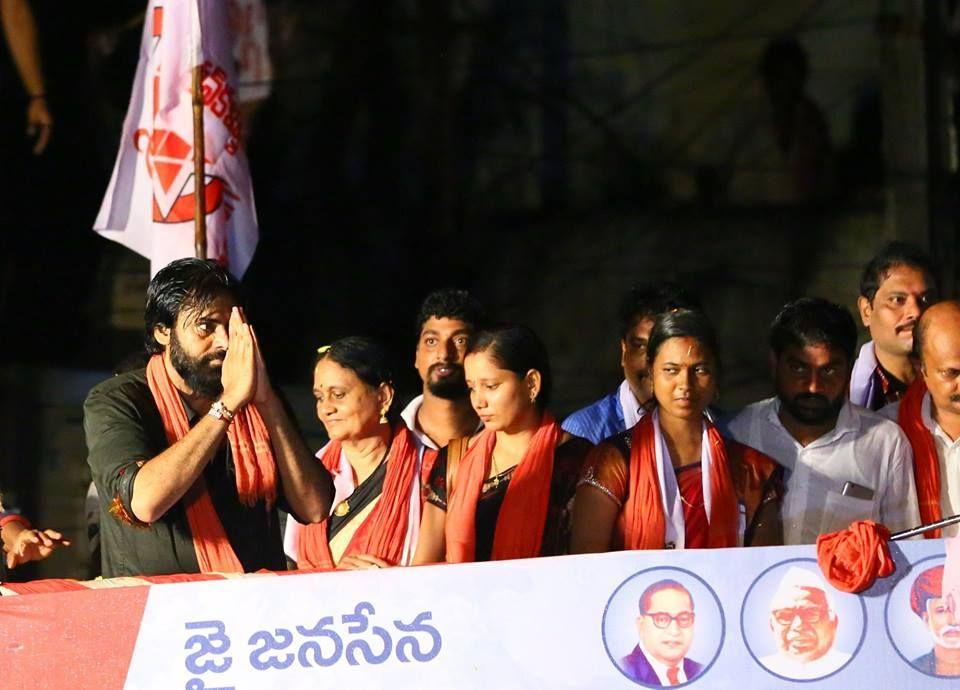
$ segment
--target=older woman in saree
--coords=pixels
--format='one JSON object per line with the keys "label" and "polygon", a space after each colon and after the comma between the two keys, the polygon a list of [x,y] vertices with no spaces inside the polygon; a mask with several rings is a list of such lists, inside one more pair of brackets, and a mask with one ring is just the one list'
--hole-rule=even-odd
{"label": "older woman in saree", "polygon": [[317,415],[331,440],[317,455],[334,478],[335,495],[329,519],[316,525],[302,525],[290,519],[285,539],[287,553],[303,569],[352,569],[377,568],[409,564],[415,550],[420,517],[421,495],[416,446],[406,425],[388,421],[394,398],[394,389],[386,351],[375,340],[350,336],[321,349],[314,371],[314,391]]}
{"label": "older woman in saree", "polygon": [[704,314],[689,310],[676,310],[659,316],[649,338],[648,351],[653,389],[652,409],[632,428],[605,441],[591,451],[578,485],[573,512],[571,552],[580,553],[636,549],[711,548],[783,543],[779,507],[782,496],[782,469],[759,451],[722,438],[709,416],[708,406],[716,400],[719,363],[716,334]]}

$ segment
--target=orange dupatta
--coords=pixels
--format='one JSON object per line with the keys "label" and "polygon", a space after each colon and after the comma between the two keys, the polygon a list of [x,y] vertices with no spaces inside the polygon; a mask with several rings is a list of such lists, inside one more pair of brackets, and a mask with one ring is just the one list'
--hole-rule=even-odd
{"label": "orange dupatta", "polygon": [[[550,413],[545,412],[525,454],[511,477],[497,520],[490,560],[504,560],[539,556],[548,510],[555,452],[561,429]],[[489,471],[491,459],[496,440],[495,431],[483,431],[461,460],[457,475],[458,481],[448,497],[448,509],[445,522],[446,558],[450,563],[473,562],[475,558],[476,538],[476,511],[483,485]]]}
{"label": "orange dupatta", "polygon": [[[418,451],[410,430],[402,423],[397,425],[386,459],[387,467],[380,499],[367,518],[354,534],[343,555],[371,554],[393,565],[398,564],[402,557],[404,544],[407,534],[410,504],[411,482],[419,479],[416,472]],[[328,519],[320,523],[300,526],[297,538],[298,568],[331,569],[336,567],[329,546]],[[331,441],[320,461],[333,475],[340,471],[341,442]]]}
{"label": "orange dupatta", "polygon": [[[238,495],[243,504],[250,506],[264,498],[268,506],[272,506],[276,498],[276,466],[268,431],[256,407],[250,403],[237,412],[228,429],[227,434],[235,464]],[[217,514],[201,475],[183,498],[199,567],[201,572],[243,572],[243,567],[232,548]],[[167,373],[161,355],[155,355],[149,360],[146,370],[147,382],[161,416],[168,443],[173,445],[185,436],[190,429],[183,402]]]}
{"label": "orange dupatta", "polygon": [[[658,476],[653,414],[646,414],[632,430],[629,464],[629,494],[624,506],[624,544],[626,549],[663,549],[666,524]],[[707,435],[710,446],[710,464],[709,471],[711,504],[708,541],[709,548],[737,547],[737,520],[738,514],[737,499],[729,469],[724,441],[713,424],[707,421]]]}
{"label": "orange dupatta", "polygon": [[[923,423],[921,410],[924,395],[927,389],[922,378],[918,376],[901,399],[897,420],[907,437],[912,449],[914,474],[920,514],[922,523],[927,524],[938,521],[943,518],[940,502],[940,469],[938,456],[933,436]],[[942,530],[938,528],[924,533],[924,538],[941,538]]]}

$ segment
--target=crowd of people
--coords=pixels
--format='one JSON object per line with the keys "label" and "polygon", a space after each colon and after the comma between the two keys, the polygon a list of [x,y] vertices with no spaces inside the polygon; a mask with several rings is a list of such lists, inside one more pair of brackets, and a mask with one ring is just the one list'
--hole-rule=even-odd
{"label": "crowd of people", "polygon": [[[315,454],[307,447],[286,403],[272,386],[253,326],[246,321],[238,281],[214,262],[183,258],[160,271],[149,285],[145,314],[146,366],[114,376],[91,390],[83,407],[89,464],[100,501],[103,576],[298,569],[351,569],[494,560],[630,549],[706,548],[809,543],[858,519],[872,519],[895,532],[960,512],[960,475],[949,469],[960,437],[960,303],[938,300],[932,265],[923,253],[909,244],[891,243],[863,269],[858,312],[872,339],[857,352],[857,327],[848,309],[821,299],[804,297],[785,305],[768,329],[774,396],[727,415],[719,408],[720,357],[716,331],[688,291],[668,283],[637,286],[625,295],[620,312],[622,383],[616,391],[559,422],[549,410],[553,380],[547,348],[526,326],[495,323],[466,290],[443,289],[426,296],[416,320],[415,364],[423,391],[401,410],[397,402],[391,353],[370,337],[344,337],[317,350],[313,379],[316,413],[330,440]],[[16,511],[0,516],[8,566],[43,557],[65,543],[56,531],[35,529]],[[954,526],[928,536],[957,533]]]}

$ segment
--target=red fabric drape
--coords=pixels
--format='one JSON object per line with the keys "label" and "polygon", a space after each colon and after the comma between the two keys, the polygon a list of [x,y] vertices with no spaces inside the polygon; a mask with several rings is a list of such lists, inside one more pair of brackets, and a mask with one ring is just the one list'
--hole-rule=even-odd
{"label": "red fabric drape", "polygon": [[[663,512],[657,469],[653,415],[648,414],[633,428],[629,464],[629,494],[624,507],[625,548],[630,549],[663,549],[667,516]],[[737,499],[729,469],[725,444],[716,427],[708,422],[708,441],[710,445],[710,469],[711,507],[707,545],[710,549],[737,546]]]}
{"label": "red fabric drape", "polygon": [[817,540],[817,559],[821,570],[832,586],[844,592],[857,593],[869,588],[878,577],[886,577],[894,572],[895,565],[890,555],[888,545],[890,532],[884,525],[867,520],[853,522],[848,529],[819,536]]}
{"label": "red fabric drape", "polygon": [[[410,503],[411,482],[420,480],[416,472],[418,453],[411,431],[402,423],[395,428],[392,441],[386,458],[387,468],[381,495],[377,504],[362,525],[355,532],[343,555],[370,554],[396,565],[402,557],[407,532]],[[328,520],[321,523],[301,526],[298,538],[298,566],[302,568],[321,569],[332,569],[336,567],[329,547]],[[320,460],[330,473],[339,473],[340,467],[341,443],[332,440]]]}
{"label": "red fabric drape", "polygon": [[[276,466],[269,435],[261,416],[254,405],[250,403],[236,413],[227,433],[236,469],[238,494],[241,502],[249,506],[262,498],[271,506],[276,499]],[[201,572],[243,572],[243,567],[231,546],[208,493],[202,475],[184,497],[188,522]],[[160,412],[168,442],[173,445],[185,436],[190,429],[183,403],[177,390],[168,376],[161,355],[154,355],[148,363],[146,372],[148,385]]]}
{"label": "red fabric drape", "polygon": [[[560,427],[549,413],[545,412],[525,454],[511,477],[497,520],[490,560],[504,560],[539,556],[548,511],[555,453],[560,434]],[[460,461],[456,483],[449,496],[445,527],[447,562],[471,562],[475,560],[476,537],[476,511],[484,481],[489,473],[491,458],[496,440],[496,432],[484,431]]]}
{"label": "red fabric drape", "polygon": [[[927,390],[922,377],[918,376],[901,399],[898,414],[898,423],[904,431],[912,448],[914,464],[914,474],[921,520],[923,524],[933,523],[943,518],[940,502],[940,466],[933,436],[923,423],[921,411],[923,398]],[[925,533],[924,538],[941,538],[942,530],[938,528]]]}

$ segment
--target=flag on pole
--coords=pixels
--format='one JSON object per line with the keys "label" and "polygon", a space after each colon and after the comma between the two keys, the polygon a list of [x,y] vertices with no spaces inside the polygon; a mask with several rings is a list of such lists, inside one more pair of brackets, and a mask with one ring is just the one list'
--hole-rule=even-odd
{"label": "flag on pole", "polygon": [[205,178],[199,187],[205,195],[208,255],[241,278],[249,265],[258,241],[256,214],[248,163],[242,147],[241,121],[238,106],[232,42],[228,27],[227,4],[219,0],[149,0],[138,65],[115,168],[93,229],[150,259],[152,275],[175,259],[194,255],[194,202],[198,186],[194,175],[191,85],[193,67],[201,65],[204,111]]}

